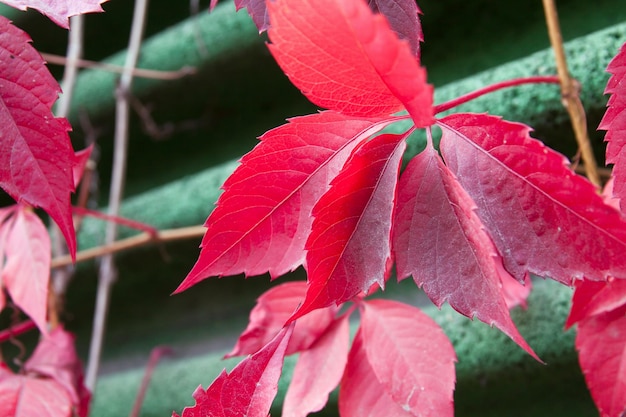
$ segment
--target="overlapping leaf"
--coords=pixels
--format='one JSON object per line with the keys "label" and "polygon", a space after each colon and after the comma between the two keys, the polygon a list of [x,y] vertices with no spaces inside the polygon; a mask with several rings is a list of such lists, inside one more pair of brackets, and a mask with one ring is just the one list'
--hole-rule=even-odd
{"label": "overlapping leaf", "polygon": [[502,292],[502,280],[513,278],[504,270],[500,256],[475,212],[475,204],[460,185],[432,147],[428,146],[426,150],[415,157],[404,171],[399,185],[398,206],[394,228],[394,253],[399,280],[411,275],[438,307],[447,301],[456,310],[469,317],[476,317],[487,324],[496,326],[532,355],[536,356],[519,333],[510,317],[508,308]]}
{"label": "overlapping leaf", "polygon": [[271,41],[270,50],[278,63],[292,82],[315,104],[347,115],[372,117],[386,115],[406,108],[419,128],[433,123],[432,87],[426,84],[426,73],[414,57],[407,42],[400,41],[383,16],[372,13],[363,0],[276,0],[268,3],[271,25],[268,32]]}
{"label": "overlapping leaf", "polygon": [[611,94],[606,112],[598,128],[607,131],[605,139],[608,143],[606,151],[606,162],[614,164],[614,169],[612,174],[615,179],[613,192],[615,197],[619,198],[622,210],[626,212],[626,208],[623,202],[626,201],[626,43],[622,45],[619,52],[612,60],[606,70],[612,74],[605,90],[605,94]]}
{"label": "overlapping leaf", "polygon": [[0,62],[6,63],[0,70],[0,124],[2,128],[2,135],[0,139],[0,186],[17,201],[23,201],[33,206],[43,208],[56,222],[66,239],[70,252],[73,256],[77,248],[70,206],[70,195],[74,188],[72,169],[75,163],[75,159],[68,133],[70,127],[65,119],[54,118],[50,108],[59,95],[60,88],[45,66],[41,57],[29,43],[29,37],[10,23],[6,18],[0,16]]}
{"label": "overlapping leaf", "polygon": [[442,127],[441,151],[445,162],[477,205],[479,217],[485,225],[504,261],[505,268],[521,282],[528,273],[551,278],[570,286],[575,279],[605,280],[609,276],[626,276],[626,222],[615,209],[605,204],[590,183],[568,168],[566,158],[529,136],[529,127],[486,115],[458,114],[441,119],[438,123]]}
{"label": "overlapping leaf", "polygon": [[420,42],[424,41],[419,15],[421,12],[415,0],[368,0],[369,7],[372,11],[377,12],[385,16],[391,28],[395,31],[399,38],[407,40],[410,44],[412,53],[419,59],[420,55]]}
{"label": "overlapping leaf", "polygon": [[362,292],[367,292],[375,283],[382,287],[391,267],[391,228],[399,169],[405,147],[404,135],[383,134],[374,138],[357,149],[334,180],[331,187],[319,200],[313,210],[314,223],[306,244],[307,254],[306,258],[309,286],[304,302],[292,319],[299,317],[315,309],[345,302]]}
{"label": "overlapping leaf", "polygon": [[612,311],[626,305],[626,280],[622,279],[610,279],[605,282],[597,282],[584,280],[576,283],[571,309],[565,324],[566,329],[567,328],[584,319],[600,314]]}
{"label": "overlapping leaf", "polygon": [[107,0],[56,0],[52,1],[48,0],[2,0],[2,2],[20,10],[25,10],[29,8],[35,9],[45,15],[58,25],[69,30],[69,17],[81,14],[99,12],[103,11],[101,4]]}
{"label": "overlapping leaf", "polygon": [[260,138],[261,142],[248,154],[242,158],[241,164],[223,185],[224,192],[218,200],[216,208],[206,222],[207,230],[201,245],[202,249],[198,260],[176,292],[183,291],[206,277],[238,274],[257,275],[269,271],[272,277],[277,277],[301,265],[305,258],[304,246],[312,224],[311,211],[315,203],[328,188],[331,179],[335,177],[356,146],[392,120],[349,118],[333,112],[324,112],[317,114],[291,119],[288,124],[269,131]]}

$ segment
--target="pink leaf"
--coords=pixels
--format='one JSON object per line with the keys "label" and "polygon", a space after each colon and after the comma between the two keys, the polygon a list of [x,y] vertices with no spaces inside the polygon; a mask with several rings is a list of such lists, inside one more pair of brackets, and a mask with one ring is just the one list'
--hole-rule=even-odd
{"label": "pink leaf", "polygon": [[235,0],[235,4],[237,11],[245,7],[249,15],[250,15],[260,32],[266,31],[269,27],[269,23],[270,24],[266,6],[266,0]]}
{"label": "pink leaf", "polygon": [[405,148],[404,135],[383,134],[365,143],[355,151],[342,170],[332,183],[330,190],[323,195],[313,209],[313,227],[306,244],[309,287],[304,302],[292,319],[302,316],[312,310],[334,304],[338,305],[371,288],[375,283],[382,287],[391,267],[390,239],[397,180],[403,153]]}
{"label": "pink leaf", "polygon": [[[305,417],[310,413],[320,411],[327,403],[329,394],[337,386],[340,381],[346,365],[349,348],[349,314],[336,319],[333,323],[317,341],[311,347],[300,354],[284,402],[282,417]],[[310,314],[298,320],[296,326],[303,319],[307,318],[315,312],[311,312]]]}
{"label": "pink leaf", "polygon": [[368,362],[386,393],[404,410],[416,416],[453,416],[453,395],[455,380],[454,364],[456,357],[452,344],[439,326],[429,317],[416,308],[398,302],[386,300],[374,300],[363,303],[361,324],[363,343]]}
{"label": "pink leaf", "polygon": [[600,314],[612,311],[626,305],[626,279],[609,279],[605,282],[595,282],[587,280],[576,282],[574,295],[572,301],[572,306],[569,315],[565,324],[566,329],[570,327],[581,320]]}
{"label": "pink leaf", "polygon": [[372,11],[377,12],[385,16],[390,26],[396,33],[400,39],[405,39],[410,43],[412,54],[419,59],[420,53],[420,42],[424,41],[419,15],[421,12],[417,4],[414,0],[368,0],[369,6]]}
{"label": "pink leaf", "polygon": [[530,129],[525,125],[503,121],[499,118],[486,115],[458,114],[441,119],[438,123],[442,128],[441,151],[447,164],[477,205],[478,213],[503,257],[505,267],[520,283],[528,272],[570,285],[576,279],[604,280],[609,276],[626,276],[626,222],[615,209],[605,204],[591,183],[574,173],[568,166],[566,158],[529,136]]}
{"label": "pink leaf", "polygon": [[[233,350],[224,357],[229,357],[255,353],[276,336],[304,298],[306,291],[306,282],[300,281],[296,282],[288,282],[274,287],[267,291],[258,298],[257,303],[250,313],[250,321],[247,328],[238,340]],[[285,355],[287,355],[307,349],[322,335],[333,321],[337,308],[331,307],[314,311],[297,321]]]}
{"label": "pink leaf", "polygon": [[5,18],[0,16],[0,61],[6,63],[0,71],[0,122],[2,126],[2,136],[0,140],[0,186],[18,202],[25,202],[33,206],[43,208],[56,222],[66,239],[70,253],[74,256],[76,249],[76,241],[70,206],[70,195],[74,188],[72,173],[74,162],[74,155],[68,134],[69,124],[65,119],[55,118],[51,111],[51,107],[58,96],[60,88],[47,69],[40,55],[30,44],[30,37],[14,26]]}
{"label": "pink leaf", "polygon": [[576,347],[579,352],[579,361],[589,389],[596,405],[602,417],[622,417],[626,411],[626,307],[617,310],[587,318],[579,323],[576,339]]}
{"label": "pink leaf", "polygon": [[0,208],[0,312],[4,309],[6,301],[5,294],[4,295],[3,271],[5,264],[5,256],[7,236],[13,226],[13,220],[8,220],[10,216],[17,208],[17,206],[6,208]]}
{"label": "pink leaf", "polygon": [[[605,94],[611,94],[606,112],[599,126],[599,129],[606,130],[605,141],[608,142],[606,153],[606,162],[610,164],[615,164],[613,169],[612,176],[615,180],[613,195],[621,201],[626,201],[626,97],[626,43],[624,43],[618,53],[608,65],[607,71],[612,74],[605,90]],[[626,207],[620,202],[622,210],[626,211]]]}
{"label": "pink leaf", "polygon": [[475,211],[475,204],[430,145],[423,152],[414,157],[403,173],[399,185],[398,205],[395,219],[393,245],[398,278],[403,279],[410,275],[438,307],[447,301],[454,309],[471,318],[475,316],[485,323],[496,326],[532,355],[537,357],[519,333],[510,317],[502,290],[502,280],[513,278],[504,270],[500,256]]}
{"label": "pink leaf", "polygon": [[75,161],[73,169],[73,178],[74,186],[77,187],[81,180],[86,166],[90,158],[93,148],[93,144],[88,147],[82,150],[75,153]]}
{"label": "pink leaf", "polygon": [[37,325],[43,333],[47,332],[46,322],[48,294],[48,285],[50,273],[51,251],[50,239],[47,230],[39,218],[29,208],[21,206],[16,212],[7,232],[5,249],[6,263],[2,273],[2,280],[12,299]]}
{"label": "pink leaf", "polygon": [[224,193],[220,196],[215,209],[206,222],[207,230],[202,242],[200,256],[193,269],[175,292],[180,292],[209,276],[238,274],[257,275],[269,271],[272,277],[277,277],[301,265],[305,257],[304,246],[312,224],[311,211],[315,203],[328,188],[331,180],[336,176],[354,148],[369,136],[384,127],[393,120],[348,118],[333,112],[323,113],[290,119],[289,123],[269,131],[260,138],[261,142],[249,153],[242,158],[241,164],[224,184]]}
{"label": "pink leaf", "polygon": [[229,374],[223,371],[205,392],[200,385],[193,394],[196,404],[183,410],[182,417],[210,416],[215,417],[267,417],[273,400],[277,392],[279,379],[286,350],[294,325],[283,328],[277,336],[261,350],[239,363]]}
{"label": "pink leaf", "polygon": [[525,309],[527,308],[527,300],[532,289],[532,280],[526,276],[524,284],[521,283],[511,276],[511,275],[507,273],[502,278],[502,286],[501,291],[508,309],[512,309],[515,307],[520,306]]}
{"label": "pink leaf", "polygon": [[2,0],[3,3],[23,11],[29,8],[35,9],[45,15],[58,25],[69,30],[69,17],[81,14],[102,12],[103,8],[99,5],[107,0],[56,0],[52,1],[48,0]]}
{"label": "pink leaf", "polygon": [[271,26],[268,32],[271,41],[270,50],[280,66],[293,83],[316,105],[353,116],[381,116],[396,112],[405,107],[413,118],[417,127],[429,126],[434,121],[432,104],[433,90],[426,82],[426,73],[414,57],[407,42],[399,40],[383,16],[373,13],[362,0],[278,0],[268,2]]}

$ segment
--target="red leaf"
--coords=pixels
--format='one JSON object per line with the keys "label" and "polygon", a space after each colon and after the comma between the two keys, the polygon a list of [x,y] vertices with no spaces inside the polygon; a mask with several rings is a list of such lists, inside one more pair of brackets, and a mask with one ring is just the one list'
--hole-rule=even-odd
{"label": "red leaf", "polygon": [[306,260],[309,286],[304,303],[291,319],[300,317],[314,309],[342,303],[369,289],[376,283],[382,288],[391,267],[390,239],[397,180],[403,153],[405,148],[404,135],[383,134],[365,143],[355,151],[342,170],[332,183],[330,190],[323,195],[313,209],[313,227],[306,244],[307,254]]}
{"label": "red leaf", "polygon": [[403,173],[399,184],[398,205],[394,228],[393,246],[398,278],[403,279],[412,274],[417,285],[421,287],[438,307],[447,301],[454,309],[471,318],[476,317],[487,324],[496,326],[534,357],[537,357],[519,333],[510,317],[502,290],[502,280],[513,279],[503,268],[502,261],[491,239],[485,231],[475,211],[475,205],[430,145],[423,152],[414,157]]}
{"label": "red leaf", "polygon": [[43,333],[47,333],[46,320],[51,257],[51,250],[50,239],[46,228],[38,217],[28,207],[20,206],[15,212],[14,217],[5,222],[1,228],[7,228],[4,254],[6,258],[6,263],[2,272],[2,280],[14,303],[32,319]]}
{"label": "red leaf", "polygon": [[[613,192],[615,197],[622,201],[626,201],[626,101],[626,43],[624,43],[619,52],[612,60],[607,67],[607,71],[612,74],[605,90],[605,94],[611,94],[608,103],[608,108],[599,126],[599,129],[606,130],[605,141],[608,142],[606,153],[606,162],[610,164],[615,164],[613,169],[612,176],[615,180]],[[621,205],[622,210],[626,211],[626,207]]]}
{"label": "red leaf", "polygon": [[76,249],[76,241],[70,207],[70,195],[74,188],[72,173],[74,162],[74,155],[68,134],[69,124],[65,119],[54,118],[50,108],[59,95],[60,88],[45,66],[41,56],[30,44],[30,37],[14,26],[5,18],[0,16],[0,61],[5,62],[0,71],[0,121],[2,125],[2,136],[0,140],[0,186],[17,201],[23,201],[33,206],[43,208],[58,225],[66,239],[70,253],[74,256]]}
{"label": "red leaf", "polygon": [[86,166],[90,158],[93,148],[93,144],[88,147],[82,150],[75,153],[75,161],[73,169],[73,178],[74,186],[77,187],[81,180]]}
{"label": "red leaf", "polygon": [[7,417],[72,417],[72,401],[68,393],[63,386],[53,379],[44,379],[29,375],[16,375],[5,368],[0,367],[0,416]]}
{"label": "red leaf", "polygon": [[[256,353],[277,335],[304,298],[306,291],[306,282],[298,282],[288,282],[274,287],[267,291],[258,298],[257,303],[250,313],[250,320],[248,326],[238,340],[233,350],[224,357],[229,357]],[[314,311],[297,321],[286,351],[286,355],[307,349],[322,335],[333,321],[337,308],[331,307]]]}
{"label": "red leaf", "polygon": [[193,394],[196,404],[183,410],[182,417],[210,416],[215,417],[267,417],[273,400],[277,392],[278,384],[286,349],[294,327],[293,324],[284,329],[268,344],[262,350],[240,362],[229,374],[223,371],[205,392],[200,385]]}
{"label": "red leaf", "polygon": [[626,276],[626,222],[615,209],[605,204],[591,183],[568,168],[566,158],[529,136],[530,129],[525,125],[503,121],[499,118],[486,115],[458,114],[441,119],[438,123],[442,128],[441,151],[447,164],[478,207],[478,214],[485,225],[504,260],[505,268],[521,282],[527,273],[548,277],[569,285],[576,279],[604,280],[609,276]]}
{"label": "red leaf", "polygon": [[[282,417],[305,417],[310,413],[319,411],[326,405],[330,392],[335,389],[340,381],[346,365],[349,348],[349,314],[336,319],[333,323],[317,341],[311,347],[300,354],[284,401]],[[307,319],[312,313],[298,320],[296,326],[300,323],[301,319]]]}
{"label": "red leaf", "polygon": [[373,13],[362,0],[277,0],[268,3],[271,25],[268,32],[271,41],[270,50],[280,66],[293,83],[316,105],[353,116],[381,116],[399,111],[404,106],[413,118],[417,127],[429,126],[434,121],[432,104],[433,92],[432,86],[426,84],[426,73],[414,57],[407,42],[399,40],[383,16]]}
{"label": "red leaf", "polygon": [[417,4],[414,0],[368,0],[369,7],[372,11],[377,12],[385,16],[391,27],[400,39],[405,39],[410,43],[412,54],[419,59],[420,55],[420,42],[424,41],[419,15],[421,12]]}
{"label": "red leaf", "polygon": [[429,317],[416,308],[398,302],[386,300],[374,300],[363,303],[361,324],[363,343],[368,362],[386,393],[404,410],[415,416],[453,416],[453,395],[455,380],[454,364],[456,357],[452,344],[439,326]]}
{"label": "red leaf", "polygon": [[576,283],[574,295],[572,301],[572,306],[568,317],[565,324],[566,329],[570,327],[581,320],[600,314],[612,311],[626,305],[626,279],[613,279],[609,278],[606,282],[580,281]]}
{"label": "red leaf", "polygon": [[80,14],[102,12],[103,8],[99,5],[107,0],[57,0],[53,1],[47,0],[2,0],[3,3],[23,11],[29,8],[35,9],[45,15],[58,25],[69,30],[69,17]]}
{"label": "red leaf", "polygon": [[206,222],[207,230],[201,245],[202,249],[198,260],[191,271],[175,292],[180,292],[209,276],[238,274],[257,275],[269,271],[272,277],[277,277],[301,265],[305,259],[304,245],[312,224],[311,211],[315,203],[329,187],[330,180],[336,176],[354,148],[369,136],[389,124],[394,119],[360,119],[348,118],[333,112],[322,113],[291,119],[289,123],[269,131],[260,138],[261,142],[249,153],[242,158],[241,164],[224,184],[224,193],[220,196],[215,209]]}
{"label": "red leaf", "polygon": [[601,314],[584,320],[579,323],[576,339],[576,346],[579,352],[579,360],[589,389],[602,417],[622,417],[626,411],[626,307],[609,313]]}
{"label": "red leaf", "polygon": [[350,351],[346,368],[340,385],[339,402],[339,414],[343,417],[413,417],[412,413],[404,409],[391,398],[377,378],[369,362],[365,349],[361,329],[356,334]]}

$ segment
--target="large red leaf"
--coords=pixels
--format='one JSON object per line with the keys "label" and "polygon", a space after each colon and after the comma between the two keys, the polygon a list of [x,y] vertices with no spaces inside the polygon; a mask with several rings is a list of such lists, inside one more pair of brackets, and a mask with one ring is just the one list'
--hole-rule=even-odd
{"label": "large red leaf", "polygon": [[600,314],[584,320],[579,323],[576,339],[576,346],[579,352],[579,361],[589,389],[602,417],[622,417],[626,411],[626,306],[610,313]]}
{"label": "large red leaf", "polygon": [[35,9],[48,17],[58,25],[69,30],[69,17],[80,14],[102,12],[103,8],[99,5],[107,0],[56,0],[52,1],[48,0],[2,0],[2,2],[20,10],[25,10],[29,8]]}
{"label": "large red leaf", "polygon": [[597,282],[584,280],[576,283],[571,309],[564,327],[568,328],[581,320],[600,314],[612,311],[626,305],[626,279],[609,279],[605,282]]}
{"label": "large red leaf", "polygon": [[6,236],[4,255],[6,255],[6,263],[2,271],[2,280],[14,303],[22,309],[37,325],[42,332],[47,333],[46,321],[51,257],[51,248],[50,239],[46,228],[37,215],[32,212],[30,208],[20,206],[14,214],[14,218],[4,223],[2,227],[11,227]]}
{"label": "large red leaf", "polygon": [[[225,357],[254,354],[264,346],[276,336],[303,300],[306,293],[306,283],[302,281],[288,282],[274,287],[267,291],[259,297],[255,306],[250,313],[250,320],[247,328],[239,338],[234,349]],[[286,355],[307,349],[322,335],[333,321],[337,308],[332,306],[314,311],[297,321],[290,341],[286,351]]]}
{"label": "large red leaf", "polygon": [[[223,371],[205,392],[200,385],[193,394],[196,404],[183,410],[182,417],[210,416],[215,417],[267,417],[273,400],[276,395],[286,349],[293,330],[293,323],[283,329],[276,337],[261,350],[238,364],[229,374]],[[172,416],[179,416],[174,412]]]}
{"label": "large red leaf", "polygon": [[502,261],[492,241],[475,212],[475,204],[430,145],[423,152],[414,157],[403,173],[399,184],[398,205],[394,227],[393,245],[398,278],[403,279],[412,274],[417,285],[421,287],[439,308],[446,300],[454,309],[471,318],[475,316],[485,323],[496,326],[532,355],[537,357],[519,333],[512,320],[502,290],[502,280],[513,279],[503,268]]}
{"label": "large red leaf", "polygon": [[215,209],[206,222],[207,230],[202,242],[200,256],[193,268],[176,292],[183,291],[206,277],[238,274],[257,275],[269,271],[272,277],[277,277],[301,265],[305,258],[304,246],[312,224],[311,211],[315,203],[328,188],[331,180],[336,176],[354,148],[363,140],[393,120],[349,118],[333,112],[322,113],[291,119],[289,123],[269,131],[260,138],[261,142],[249,153],[242,158],[241,164],[223,185],[224,192],[219,198]]}
{"label": "large red leaf", "polygon": [[441,119],[438,123],[442,127],[441,151],[445,161],[477,205],[479,216],[489,232],[504,260],[505,268],[521,282],[528,272],[570,285],[576,279],[604,280],[609,276],[626,276],[626,223],[618,211],[604,203],[592,184],[569,169],[566,158],[530,137],[528,126],[504,121],[497,117],[486,115],[458,114]]}
{"label": "large red leaf", "polygon": [[50,74],[38,52],[31,46],[29,36],[15,27],[5,18],[0,16],[0,61],[7,64],[0,67],[0,124],[2,130],[0,140],[0,186],[17,201],[23,201],[33,206],[43,208],[57,224],[65,237],[71,254],[75,255],[76,241],[70,207],[70,195],[74,188],[72,169],[75,163],[75,159],[68,133],[70,126],[65,119],[55,118],[51,111],[51,107],[57,98],[60,91],[58,84]]}
{"label": "large red leaf", "polygon": [[309,286],[304,302],[292,319],[299,317],[315,309],[345,302],[362,292],[366,292],[376,283],[382,288],[392,264],[390,247],[391,229],[398,175],[405,146],[404,135],[383,134],[365,143],[355,151],[342,170],[333,181],[330,190],[323,195],[313,209],[313,227],[306,244],[307,254],[306,260]]}
{"label": "large red leaf", "polygon": [[612,74],[605,90],[605,94],[611,94],[606,112],[598,128],[607,131],[604,139],[608,142],[606,152],[606,159],[607,163],[615,164],[612,175],[615,180],[613,191],[614,196],[619,198],[622,210],[626,211],[626,208],[622,202],[626,201],[626,42],[607,67],[607,71]]}
{"label": "large red leaf", "polygon": [[361,324],[363,343],[368,362],[385,391],[401,408],[415,416],[453,416],[453,394],[455,382],[455,367],[456,357],[453,346],[436,322],[415,307],[389,300],[374,300],[363,303]]}
{"label": "large red leaf", "polygon": [[[305,417],[310,413],[319,411],[326,405],[329,393],[336,388],[342,377],[347,361],[349,349],[349,315],[344,315],[336,320],[316,342],[307,350],[300,354],[284,401],[282,417]],[[299,320],[306,318],[316,312],[312,312]]]}
{"label": "large red leaf", "polygon": [[420,42],[424,41],[419,15],[421,12],[415,0],[368,0],[369,7],[372,11],[377,12],[385,16],[390,26],[396,33],[400,39],[406,39],[410,44],[412,53],[419,59],[420,53]]}
{"label": "large red leaf", "polygon": [[353,116],[380,116],[396,112],[405,107],[418,127],[431,125],[433,121],[433,88],[426,83],[426,72],[419,64],[406,41],[400,41],[383,16],[373,13],[363,0],[278,0],[268,2],[271,26],[268,32],[271,41],[270,50],[280,66],[293,83],[316,105]]}

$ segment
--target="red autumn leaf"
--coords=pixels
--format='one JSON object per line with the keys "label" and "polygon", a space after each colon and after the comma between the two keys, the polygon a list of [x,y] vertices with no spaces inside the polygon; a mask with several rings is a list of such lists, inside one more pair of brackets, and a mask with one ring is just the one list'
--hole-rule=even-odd
{"label": "red autumn leaf", "polygon": [[[310,413],[320,411],[327,403],[330,392],[335,389],[341,379],[346,365],[349,348],[349,315],[344,315],[333,322],[324,333],[311,347],[300,354],[292,376],[291,382],[284,401],[282,417],[305,417]],[[311,312],[310,314],[298,320],[296,326],[304,319],[316,312]]]}
{"label": "red autumn leaf", "polygon": [[73,417],[73,405],[69,394],[63,386],[53,379],[47,378],[41,378],[35,375],[17,375],[0,365],[0,416],[7,417]]}
{"label": "red autumn leaf", "polygon": [[180,292],[208,277],[239,274],[256,275],[269,271],[274,278],[300,266],[305,258],[304,246],[312,224],[311,211],[315,203],[329,187],[330,180],[336,176],[354,148],[369,136],[384,127],[393,120],[348,118],[333,112],[322,113],[291,119],[289,123],[269,131],[260,138],[261,142],[249,153],[242,158],[241,164],[223,185],[224,192],[219,198],[215,209],[206,222],[207,230],[202,242],[200,256],[193,269],[175,292]]}
{"label": "red autumn leaf", "polygon": [[60,91],[58,84],[50,74],[38,52],[31,46],[29,36],[15,27],[5,18],[0,16],[0,61],[6,63],[0,70],[0,120],[2,127],[2,135],[0,139],[0,186],[17,201],[43,208],[58,225],[66,239],[70,253],[74,256],[76,249],[76,239],[71,215],[70,195],[74,188],[72,173],[75,159],[68,133],[70,126],[65,119],[55,118],[51,111],[51,107],[57,98]]}
{"label": "red autumn leaf", "polygon": [[368,0],[369,7],[372,11],[377,12],[385,16],[390,26],[400,39],[406,39],[410,44],[412,53],[419,59],[420,55],[420,42],[424,41],[419,15],[421,12],[417,4],[414,0]]}
{"label": "red autumn leaf", "polygon": [[304,302],[291,319],[298,318],[315,309],[345,302],[362,292],[366,292],[376,283],[382,288],[392,265],[390,245],[391,229],[397,181],[403,154],[406,146],[403,135],[383,134],[365,143],[355,151],[342,170],[333,181],[330,189],[319,200],[313,210],[313,226],[306,244],[307,255],[306,260],[309,285]]}
{"label": "red autumn leaf", "polygon": [[[306,282],[300,281],[296,282],[288,282],[274,287],[267,291],[258,298],[257,303],[250,313],[250,320],[247,328],[239,338],[235,347],[226,357],[254,354],[275,337],[279,332],[304,298],[306,291]],[[333,321],[337,308],[332,307],[314,311],[297,321],[290,341],[286,351],[286,355],[307,349],[322,335]]]}
{"label": "red autumn leaf", "polygon": [[[283,329],[277,336],[260,351],[240,362],[229,374],[223,371],[205,392],[200,385],[193,394],[196,404],[183,410],[182,417],[210,416],[215,417],[267,417],[273,400],[277,392],[279,379],[287,346],[293,330],[293,323]],[[172,416],[179,416],[174,412]]]}
{"label": "red autumn leaf", "polygon": [[373,13],[362,0],[278,0],[268,2],[271,26],[268,32],[271,43],[269,47],[275,59],[295,86],[316,105],[353,116],[369,117],[386,115],[406,108],[418,127],[429,126],[433,121],[433,88],[426,83],[426,73],[414,57],[407,42],[399,40],[383,16]]}
{"label": "red autumn leaf", "polygon": [[42,332],[47,333],[46,320],[51,257],[51,248],[50,239],[46,228],[37,215],[25,206],[19,206],[12,217],[3,223],[1,228],[7,228],[4,252],[6,262],[2,271],[2,281],[14,303],[34,321]]}
{"label": "red autumn leaf", "polygon": [[596,405],[602,417],[622,417],[626,411],[626,306],[611,312],[597,315],[583,320],[579,323],[576,338],[576,347],[579,352],[579,361],[589,389]]}
{"label": "red autumn leaf", "polygon": [[2,0],[2,2],[17,9],[25,11],[28,8],[35,9],[45,15],[58,25],[69,30],[69,17],[81,14],[89,13],[102,12],[101,4],[107,0],[56,0],[52,1],[48,0]]}
{"label": "red autumn leaf", "polygon": [[[626,43],[624,43],[619,52],[612,60],[607,67],[607,71],[612,74],[605,90],[605,94],[611,94],[606,112],[599,126],[599,129],[606,130],[605,141],[608,142],[606,152],[606,162],[614,165],[612,176],[615,180],[613,192],[614,196],[625,202],[626,194]],[[626,211],[626,207],[621,204],[622,210]]]}
{"label": "red autumn leaf", "polygon": [[438,307],[447,301],[454,309],[471,318],[476,317],[487,324],[496,326],[532,355],[537,357],[519,333],[510,317],[509,311],[502,290],[502,281],[513,278],[504,270],[501,259],[491,239],[486,232],[475,211],[475,204],[430,145],[425,150],[412,159],[402,175],[399,186],[398,202],[394,227],[393,245],[398,278],[403,279],[412,275],[417,285],[421,287]]}
{"label": "red autumn leaf", "polygon": [[425,314],[415,307],[389,300],[374,300],[363,303],[361,326],[363,345],[367,360],[383,389],[402,409],[416,416],[453,416],[453,395],[455,380],[455,367],[456,357],[453,346],[438,324]]}
{"label": "red autumn leaf", "polygon": [[568,317],[564,326],[567,328],[584,319],[600,314],[612,311],[626,305],[626,279],[610,279],[605,282],[583,281],[576,282],[574,295],[572,301],[572,306]]}
{"label": "red autumn leaf", "polygon": [[566,158],[530,137],[528,126],[504,121],[497,117],[486,115],[458,114],[441,119],[438,123],[442,127],[441,151],[446,163],[478,206],[478,214],[503,258],[506,269],[521,282],[527,273],[550,278],[568,285],[576,279],[604,280],[610,276],[626,276],[626,222],[616,210],[604,203],[592,184],[582,177],[577,175],[568,167]]}

